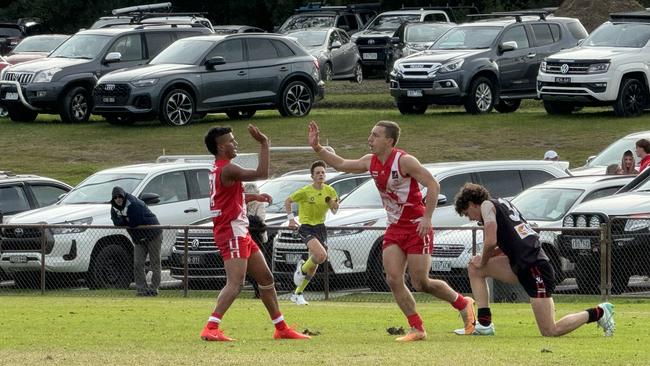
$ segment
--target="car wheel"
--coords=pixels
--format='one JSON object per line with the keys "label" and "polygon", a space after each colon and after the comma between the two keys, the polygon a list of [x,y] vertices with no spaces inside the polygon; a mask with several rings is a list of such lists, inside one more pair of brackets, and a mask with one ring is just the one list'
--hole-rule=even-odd
{"label": "car wheel", "polygon": [[562,102],[548,101],[544,101],[543,104],[546,111],[549,115],[563,115],[570,114],[577,110],[576,106],[571,103]]}
{"label": "car wheel", "polygon": [[514,112],[520,107],[521,101],[516,99],[514,100],[500,100],[494,107],[498,112],[503,113],[510,113]]}
{"label": "car wheel", "polygon": [[2,106],[0,106],[0,118],[4,118],[8,117],[8,111],[6,107]]}
{"label": "car wheel", "polygon": [[492,81],[485,77],[479,77],[472,81],[466,102],[465,103],[465,108],[468,113],[475,114],[489,113],[493,108],[496,97],[495,90]]}
{"label": "car wheel", "polygon": [[424,103],[417,103],[397,102],[397,106],[401,114],[406,115],[420,115],[425,113],[428,107],[428,105]]}
{"label": "car wheel", "polygon": [[248,119],[254,116],[257,110],[253,109],[245,109],[243,110],[231,110],[226,112],[227,116],[231,119],[237,120],[242,119]]}
{"label": "car wheel", "polygon": [[614,111],[617,116],[622,117],[632,117],[642,114],[648,102],[648,95],[645,86],[637,79],[631,79],[629,78],[622,81],[618,96],[614,105]]}
{"label": "car wheel", "polygon": [[322,75],[322,79],[327,82],[332,81],[333,77],[333,71],[331,63],[327,62],[323,67]]}
{"label": "car wheel", "polygon": [[21,105],[14,105],[16,106],[6,107],[9,117],[12,121],[21,122],[32,122],[37,118],[38,113]]}
{"label": "car wheel", "polygon": [[189,124],[192,120],[194,112],[194,101],[192,96],[185,89],[171,89],[164,97],[162,101],[159,116],[160,121],[169,126],[183,126]]}
{"label": "car wheel", "polygon": [[281,93],[281,98],[279,108],[279,110],[282,116],[301,117],[308,115],[312,107],[313,101],[313,92],[305,82],[301,81],[293,81],[288,84]]}
{"label": "car wheel", "polygon": [[363,73],[363,68],[361,64],[359,63],[358,62],[355,66],[354,71],[354,75],[352,79],[351,78],[351,82],[358,83],[358,84],[362,83],[364,78]]}
{"label": "car wheel", "polygon": [[135,119],[128,115],[103,115],[104,119],[110,124],[123,126],[124,125],[132,125],[135,123]]}
{"label": "car wheel", "polygon": [[94,289],[103,288],[113,288],[128,289],[133,280],[133,259],[131,254],[122,246],[113,244],[101,248],[91,260],[87,277],[89,283],[89,287]]}
{"label": "car wheel", "polygon": [[76,123],[88,121],[92,110],[92,102],[90,97],[90,93],[85,87],[72,87],[65,95],[63,99],[62,108],[60,115],[62,121],[68,123]]}

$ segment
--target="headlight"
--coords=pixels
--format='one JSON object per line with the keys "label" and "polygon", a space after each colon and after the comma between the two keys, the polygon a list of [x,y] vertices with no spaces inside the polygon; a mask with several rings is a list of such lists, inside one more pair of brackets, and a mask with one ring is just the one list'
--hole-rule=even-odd
{"label": "headlight", "polygon": [[565,217],[563,221],[563,227],[574,227],[575,225],[575,223],[573,217],[570,215],[569,215]]}
{"label": "headlight", "polygon": [[464,59],[457,59],[459,60],[454,60],[443,65],[439,68],[439,72],[443,73],[457,71],[463,65],[464,61]]}
{"label": "headlight", "polygon": [[[63,227],[59,228],[51,228],[52,233],[55,235],[64,234],[79,233],[83,232],[87,230],[87,228],[68,228]],[[54,224],[56,225],[88,225],[92,224],[93,218],[88,216],[87,218],[83,218],[78,220],[68,221]]]}
{"label": "headlight", "polygon": [[603,73],[607,72],[610,65],[610,63],[597,63],[599,64],[594,64],[590,65],[588,69],[588,73],[592,74]]}
{"label": "headlight", "polygon": [[601,220],[599,216],[597,215],[593,215],[589,220],[589,227],[599,227],[601,223]]}
{"label": "headlight", "polygon": [[540,71],[542,72],[546,72],[546,68],[547,64],[546,61],[542,61],[540,65]]}
{"label": "headlight", "polygon": [[141,79],[143,80],[139,80],[131,82],[132,85],[136,87],[146,87],[155,85],[158,81],[158,79]]}
{"label": "headlight", "polygon": [[650,219],[629,219],[631,220],[627,220],[624,230],[625,231],[637,231],[650,228]]}
{"label": "headlight", "polygon": [[328,236],[332,237],[334,236],[338,236],[353,235],[359,233],[363,231],[363,227],[369,227],[374,225],[377,221],[377,219],[367,221],[345,225],[342,226],[348,226],[352,228],[348,229],[337,229],[329,231]]}
{"label": "headlight", "polygon": [[575,226],[581,228],[587,227],[587,219],[585,215],[581,215],[577,217]]}
{"label": "headlight", "polygon": [[46,82],[50,82],[55,74],[60,71],[61,71],[61,68],[53,68],[43,71],[42,71],[36,74],[33,80],[34,83]]}

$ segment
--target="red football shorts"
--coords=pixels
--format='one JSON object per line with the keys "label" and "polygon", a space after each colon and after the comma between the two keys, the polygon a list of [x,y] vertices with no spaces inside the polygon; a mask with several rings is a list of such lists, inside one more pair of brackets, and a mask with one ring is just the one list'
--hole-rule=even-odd
{"label": "red football shorts", "polygon": [[215,243],[224,261],[235,258],[239,258],[246,259],[250,257],[252,253],[254,253],[260,250],[255,241],[251,237],[249,233],[244,237],[236,237],[228,239],[215,237]]}
{"label": "red football shorts", "polygon": [[386,249],[389,245],[397,245],[405,254],[431,254],[433,249],[433,228],[425,237],[421,237],[417,232],[417,225],[407,224],[392,224],[387,229],[384,236],[383,245],[382,249]]}

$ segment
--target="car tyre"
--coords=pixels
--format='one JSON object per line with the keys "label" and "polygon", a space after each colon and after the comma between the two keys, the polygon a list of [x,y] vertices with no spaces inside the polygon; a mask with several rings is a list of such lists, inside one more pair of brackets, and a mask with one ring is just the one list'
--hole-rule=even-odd
{"label": "car tyre", "polygon": [[186,89],[172,89],[166,93],[162,100],[159,115],[160,121],[169,126],[184,126],[192,122],[194,115],[195,103],[191,94]]}
{"label": "car tyre", "polygon": [[562,102],[548,101],[544,100],[543,104],[546,111],[549,115],[565,115],[570,114],[577,110],[576,106],[571,103]]}
{"label": "car tyre", "polygon": [[38,115],[38,113],[21,105],[14,105],[16,106],[6,107],[9,118],[13,121],[20,122],[33,122]]}
{"label": "car tyre", "polygon": [[417,103],[401,102],[397,102],[397,106],[401,114],[406,115],[420,115],[425,113],[428,107],[427,103]]}
{"label": "car tyre", "polygon": [[619,93],[614,105],[614,112],[619,117],[633,117],[642,114],[648,103],[648,93],[644,84],[637,79],[631,78],[627,78],[622,81],[620,88]]}
{"label": "car tyre", "polygon": [[87,279],[89,283],[89,287],[94,289],[103,288],[111,288],[128,289],[133,280],[133,261],[132,254],[120,245],[112,244],[102,248],[92,257],[87,275]]}
{"label": "car tyre", "polygon": [[364,79],[363,68],[360,62],[355,65],[353,76],[353,77],[350,81],[354,83],[360,84],[362,83]]}
{"label": "car tyre", "polygon": [[521,101],[520,99],[516,99],[512,100],[500,100],[494,107],[498,112],[503,113],[511,113],[516,111],[520,107]]}
{"label": "car tyre", "polygon": [[128,125],[132,125],[135,123],[135,119],[131,116],[127,115],[103,115],[104,118],[109,124],[121,126]]}
{"label": "car tyre", "polygon": [[322,77],[323,81],[328,82],[332,81],[333,77],[333,73],[332,64],[328,62],[324,64],[322,72]]}
{"label": "car tyre", "polygon": [[87,122],[90,116],[93,106],[89,91],[83,87],[74,87],[68,90],[63,98],[62,109],[60,112],[61,121],[68,123],[74,123]]}
{"label": "car tyre", "polygon": [[464,105],[467,112],[473,114],[490,113],[494,106],[496,98],[496,92],[493,84],[491,80],[485,77],[479,77],[472,81],[467,98]]}
{"label": "car tyre", "polygon": [[255,109],[241,109],[239,110],[231,110],[226,112],[226,114],[229,118],[234,120],[247,119],[251,118],[255,115],[256,111]]}
{"label": "car tyre", "polygon": [[279,111],[282,116],[301,117],[308,115],[312,107],[314,98],[312,90],[305,82],[298,80],[288,83],[281,93],[281,99],[279,105]]}

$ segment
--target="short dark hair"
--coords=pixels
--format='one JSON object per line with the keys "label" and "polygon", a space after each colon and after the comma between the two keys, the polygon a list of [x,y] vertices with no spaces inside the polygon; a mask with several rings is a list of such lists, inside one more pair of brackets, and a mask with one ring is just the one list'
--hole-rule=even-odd
{"label": "short dark hair", "polygon": [[489,191],[484,187],[480,185],[472,183],[466,183],[455,196],[455,209],[458,214],[462,216],[462,212],[468,209],[470,203],[481,205],[484,201],[491,198]]}
{"label": "short dark hair", "polygon": [[325,162],[321,160],[316,160],[318,161],[313,162],[310,168],[311,175],[315,174],[314,173],[315,168],[320,167],[324,167],[322,168],[327,169],[327,166]]}
{"label": "short dark hair", "polygon": [[226,127],[216,126],[211,128],[205,136],[204,139],[205,144],[209,152],[215,156],[218,154],[218,149],[217,138],[232,132],[232,127]]}
{"label": "short dark hair", "polygon": [[376,126],[380,126],[385,128],[385,136],[393,139],[393,142],[392,147],[396,146],[399,140],[401,130],[399,126],[396,122],[385,120],[381,120],[376,123]]}
{"label": "short dark hair", "polygon": [[649,141],[646,139],[638,139],[640,140],[636,141],[636,147],[638,147],[643,148],[643,149],[646,153],[650,153],[650,141]]}

